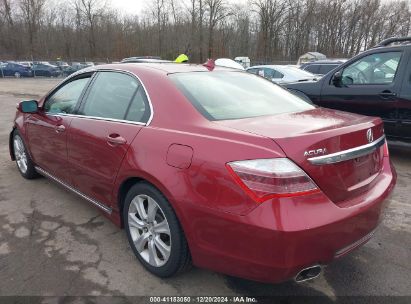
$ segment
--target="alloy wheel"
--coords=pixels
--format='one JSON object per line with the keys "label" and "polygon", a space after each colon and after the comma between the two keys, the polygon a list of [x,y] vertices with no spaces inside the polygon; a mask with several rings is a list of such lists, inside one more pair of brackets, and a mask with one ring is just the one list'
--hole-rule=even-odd
{"label": "alloy wheel", "polygon": [[170,228],[164,213],[158,203],[151,197],[144,194],[139,194],[131,201],[128,213],[128,228],[135,247],[138,253],[146,262],[155,267],[160,267],[167,263],[171,252],[171,237]]}
{"label": "alloy wheel", "polygon": [[24,175],[27,171],[28,165],[27,156],[23,142],[20,136],[16,135],[14,138],[13,142],[14,150],[14,155],[19,169]]}
{"label": "alloy wheel", "polygon": [[15,72],[14,76],[17,78],[21,78],[19,77],[21,76],[19,72]]}

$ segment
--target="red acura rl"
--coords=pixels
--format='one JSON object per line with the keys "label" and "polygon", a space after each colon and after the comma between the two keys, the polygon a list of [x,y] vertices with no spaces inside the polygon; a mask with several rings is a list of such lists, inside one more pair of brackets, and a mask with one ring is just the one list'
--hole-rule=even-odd
{"label": "red acura rl", "polygon": [[28,179],[43,175],[66,187],[94,205],[116,224],[125,229],[132,251],[147,270],[161,277],[167,277],[183,271],[191,264],[234,276],[266,282],[279,282],[292,278],[301,281],[317,277],[324,265],[346,254],[370,239],[379,223],[386,199],[395,186],[396,174],[390,160],[381,119],[321,108],[310,104],[280,87],[258,76],[224,68],[212,68],[200,65],[126,63],[93,67],[80,71],[66,79],[39,101],[30,100],[19,103],[10,140],[10,153],[22,176]]}

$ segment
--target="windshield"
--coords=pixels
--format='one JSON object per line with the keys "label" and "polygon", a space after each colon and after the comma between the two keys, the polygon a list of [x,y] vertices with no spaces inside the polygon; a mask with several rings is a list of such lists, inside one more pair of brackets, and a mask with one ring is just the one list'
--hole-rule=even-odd
{"label": "windshield", "polygon": [[169,75],[172,80],[176,85],[201,114],[210,120],[218,120],[237,119],[285,113],[298,112],[313,109],[314,106],[269,81],[255,75],[243,72],[219,72],[202,72],[178,73]]}

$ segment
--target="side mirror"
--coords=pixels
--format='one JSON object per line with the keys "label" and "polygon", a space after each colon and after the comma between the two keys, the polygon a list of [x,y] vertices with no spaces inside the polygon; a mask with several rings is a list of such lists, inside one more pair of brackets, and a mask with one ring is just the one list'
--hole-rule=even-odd
{"label": "side mirror", "polygon": [[333,76],[332,81],[333,85],[337,87],[341,87],[342,85],[342,71],[340,71],[336,72]]}
{"label": "side mirror", "polygon": [[21,101],[18,105],[18,110],[23,113],[36,113],[38,110],[38,104],[36,100],[27,100],[25,101]]}

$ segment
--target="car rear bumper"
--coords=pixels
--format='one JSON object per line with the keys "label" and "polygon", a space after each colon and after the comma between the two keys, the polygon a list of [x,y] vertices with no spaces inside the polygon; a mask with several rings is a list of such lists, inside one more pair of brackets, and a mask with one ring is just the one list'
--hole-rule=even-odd
{"label": "car rear bumper", "polygon": [[385,199],[393,190],[396,180],[396,173],[388,158],[384,158],[384,165],[375,186],[370,190],[362,195],[362,202],[352,206],[344,208],[338,206],[332,202],[322,193],[301,197],[287,198],[264,202],[246,215],[241,216],[198,207],[194,204],[185,204],[185,211],[190,218],[190,222],[184,224],[189,241],[193,261],[195,265],[231,275],[254,280],[274,283],[284,281],[294,277],[301,269],[314,265],[326,265],[336,258],[343,256],[369,240],[380,221]]}

